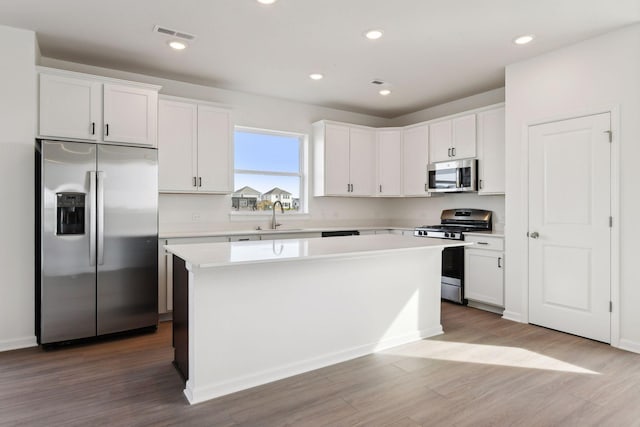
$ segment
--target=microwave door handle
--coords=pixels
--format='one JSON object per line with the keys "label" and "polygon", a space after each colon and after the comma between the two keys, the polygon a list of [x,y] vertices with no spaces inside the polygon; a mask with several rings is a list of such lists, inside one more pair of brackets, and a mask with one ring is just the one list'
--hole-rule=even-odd
{"label": "microwave door handle", "polygon": [[456,171],[456,188],[461,188],[462,176],[462,168],[457,168]]}

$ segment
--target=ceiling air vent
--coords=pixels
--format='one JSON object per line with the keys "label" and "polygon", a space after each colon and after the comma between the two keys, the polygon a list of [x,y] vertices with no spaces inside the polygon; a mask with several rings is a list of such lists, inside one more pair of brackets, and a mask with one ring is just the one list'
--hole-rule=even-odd
{"label": "ceiling air vent", "polygon": [[164,27],[156,25],[152,31],[165,35],[185,40],[192,41],[196,38],[196,36],[185,32]]}

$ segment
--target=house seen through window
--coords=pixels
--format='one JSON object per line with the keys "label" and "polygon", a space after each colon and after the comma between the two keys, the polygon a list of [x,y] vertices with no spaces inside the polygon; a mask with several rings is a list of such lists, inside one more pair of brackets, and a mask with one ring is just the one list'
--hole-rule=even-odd
{"label": "house seen through window", "polygon": [[234,168],[235,190],[232,196],[232,211],[249,212],[271,211],[275,203],[279,201],[286,212],[300,212],[304,204],[301,198],[304,197],[303,184],[303,136],[283,132],[259,130],[236,127],[234,138],[235,151]]}

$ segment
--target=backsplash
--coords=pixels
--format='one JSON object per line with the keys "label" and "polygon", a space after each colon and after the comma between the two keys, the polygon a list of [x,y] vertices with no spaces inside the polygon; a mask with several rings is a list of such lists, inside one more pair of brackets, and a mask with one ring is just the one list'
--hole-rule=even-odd
{"label": "backsplash", "polygon": [[[427,198],[364,198],[314,197],[310,198],[310,214],[299,217],[279,215],[278,220],[284,227],[293,228],[384,226],[411,227],[428,224],[436,224],[440,222],[440,214],[443,209],[458,208],[476,208],[494,211],[494,230],[504,230],[504,196],[479,196],[475,194],[446,194]],[[225,230],[248,230],[260,227],[266,230],[270,225],[270,216],[251,217],[245,216],[230,218],[230,196],[194,194],[159,194],[159,223],[160,233],[212,231]]]}
{"label": "backsplash", "polygon": [[[246,215],[231,217],[231,196],[217,195],[191,194],[160,194],[159,201],[159,227],[160,233],[211,231],[226,230],[247,230],[254,229],[259,226],[264,230],[270,227],[271,218],[269,214],[256,217]],[[389,224],[389,210],[383,200],[372,198],[310,198],[310,214],[298,216],[291,216],[278,214],[278,222],[282,224],[284,228],[305,228],[328,227],[357,226],[385,226]]]}
{"label": "backsplash", "polygon": [[429,198],[409,198],[397,199],[390,215],[391,225],[401,226],[406,224],[421,225],[428,225],[439,224],[441,211],[445,209],[462,208],[472,208],[489,210],[493,212],[493,229],[499,231],[503,231],[505,226],[505,198],[503,195],[481,196],[475,193],[447,193],[449,194],[435,195]]}

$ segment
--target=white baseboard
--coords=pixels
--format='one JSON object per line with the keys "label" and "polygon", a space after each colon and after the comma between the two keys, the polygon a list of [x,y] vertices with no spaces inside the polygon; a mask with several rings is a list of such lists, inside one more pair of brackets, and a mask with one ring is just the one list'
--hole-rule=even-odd
{"label": "white baseboard", "polygon": [[229,381],[201,387],[193,387],[192,381],[187,381],[184,393],[189,403],[194,404],[225,395],[282,379],[353,359],[390,348],[416,341],[443,333],[442,325],[439,325],[430,329],[422,330],[372,343],[333,353],[255,373]]}
{"label": "white baseboard", "polygon": [[521,313],[504,310],[502,317],[503,319],[512,321],[520,323],[525,323],[527,322],[523,322]]}
{"label": "white baseboard", "polygon": [[0,340],[0,352],[19,349],[24,348],[33,347],[37,346],[37,340],[35,336],[28,337],[18,338],[7,340]]}
{"label": "white baseboard", "polygon": [[640,343],[631,340],[625,339],[620,339],[619,346],[618,344],[617,348],[628,351],[636,353],[640,353]]}

